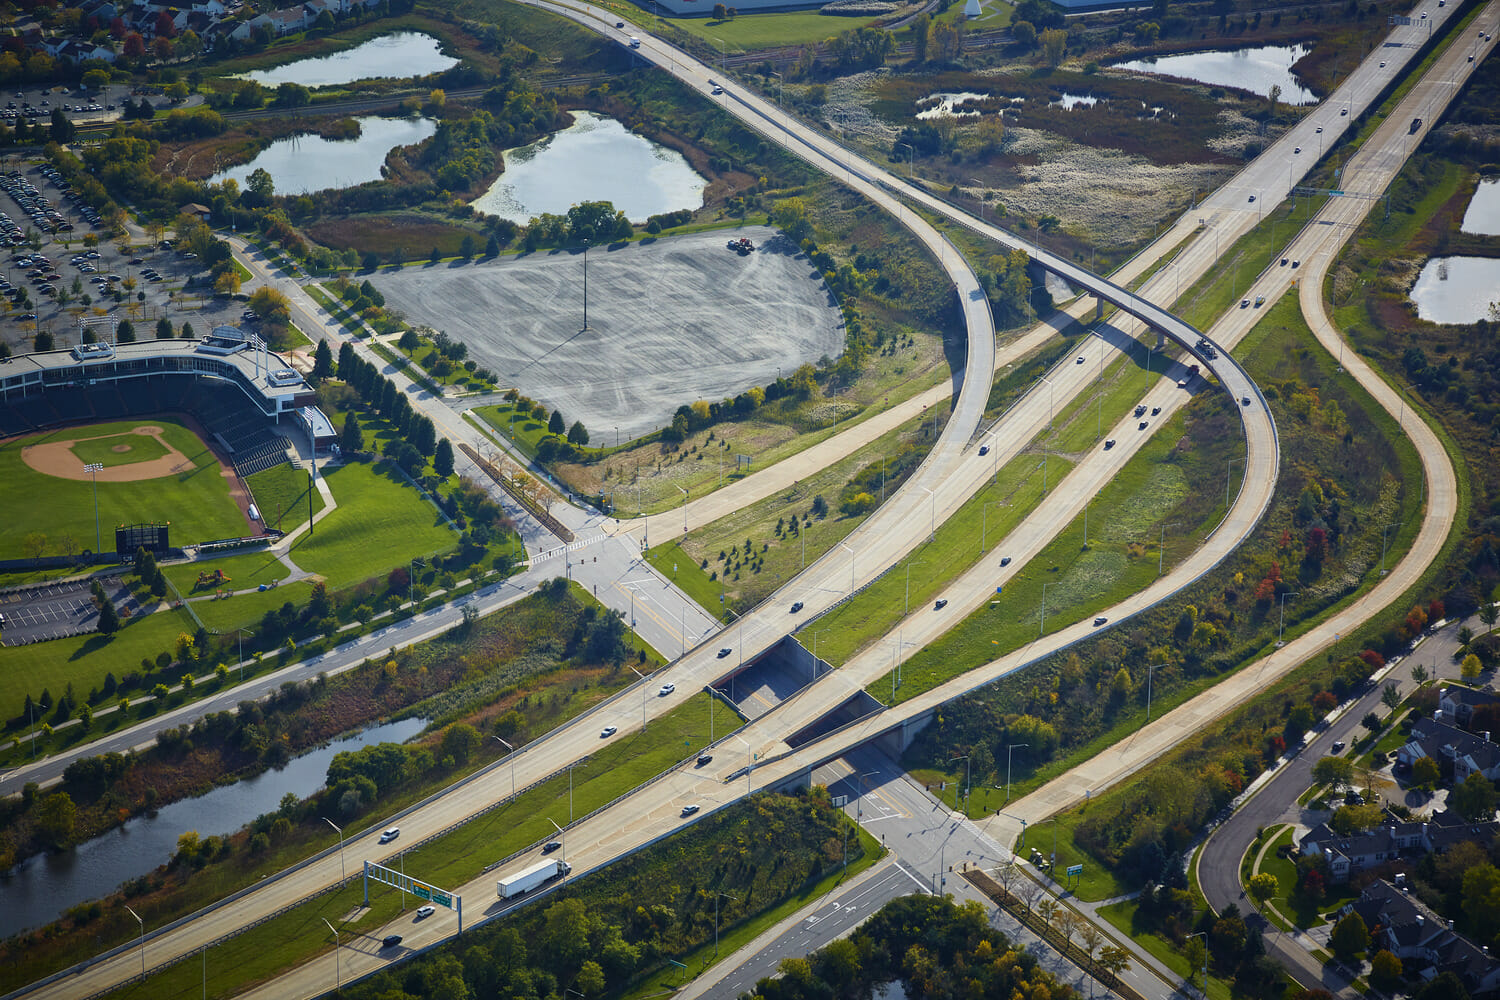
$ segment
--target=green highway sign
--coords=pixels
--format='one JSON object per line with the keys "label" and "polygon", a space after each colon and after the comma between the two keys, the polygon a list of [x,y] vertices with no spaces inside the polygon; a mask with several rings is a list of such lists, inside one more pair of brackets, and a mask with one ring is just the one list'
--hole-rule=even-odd
{"label": "green highway sign", "polygon": [[432,891],[426,886],[419,884],[414,884],[412,890],[413,895],[421,899],[430,901],[432,898]]}
{"label": "green highway sign", "polygon": [[452,897],[448,895],[438,892],[433,892],[430,898],[433,903],[440,905],[446,908],[452,908]]}

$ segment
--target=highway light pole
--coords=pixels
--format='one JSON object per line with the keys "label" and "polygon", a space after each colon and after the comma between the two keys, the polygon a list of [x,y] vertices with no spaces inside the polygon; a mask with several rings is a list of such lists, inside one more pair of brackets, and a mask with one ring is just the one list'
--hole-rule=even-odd
{"label": "highway light pole", "polygon": [[855,588],[855,557],[854,550],[844,542],[840,542],[839,547],[844,549],[849,552],[851,559],[851,595]]}
{"label": "highway light pole", "polygon": [[1400,528],[1404,522],[1399,522],[1385,526],[1382,530],[1382,553],[1381,566],[1379,575],[1382,576],[1386,575],[1385,562],[1388,549],[1388,533],[1391,528]]}
{"label": "highway light pole", "polygon": [[1158,576],[1162,575],[1164,564],[1164,544],[1165,532],[1168,527],[1175,527],[1181,524],[1177,522],[1163,524],[1161,527],[1161,533],[1159,543],[1159,557]]}
{"label": "highway light pole", "polygon": [[1285,604],[1288,597],[1293,597],[1300,596],[1300,592],[1296,593],[1284,593],[1280,595],[1280,614],[1278,628],[1278,639],[1276,645],[1278,649],[1284,645],[1282,638],[1284,628]]}
{"label": "highway light pole", "polygon": [[127,910],[137,921],[140,926],[140,943],[141,973],[143,982],[146,976],[146,964],[144,950],[144,920],[132,909],[128,905],[124,905]]}
{"label": "highway light pole", "polygon": [[243,683],[243,666],[244,662],[243,649],[243,635],[247,634],[247,630],[241,627],[236,629],[238,634],[239,654],[238,667],[240,683]]}
{"label": "highway light pole", "polygon": [[982,508],[982,524],[981,547],[981,555],[986,551],[987,529],[987,511],[989,506],[1009,505],[1008,501],[1000,500],[986,502]]}
{"label": "highway light pole", "polygon": [[1163,662],[1162,664],[1148,665],[1148,699],[1146,717],[1146,722],[1149,723],[1151,716],[1152,682],[1155,669],[1169,665]]}
{"label": "highway light pole", "polygon": [[339,952],[340,948],[340,939],[337,931],[329,921],[325,918],[320,918],[330,930],[335,938],[336,983],[336,989],[341,989],[341,978]]}
{"label": "highway light pole", "polygon": [[515,748],[501,737],[492,735],[491,738],[501,743],[506,749],[511,758],[512,784],[512,799],[516,794],[515,759]]}
{"label": "highway light pole", "polygon": [[931,497],[931,516],[930,541],[935,541],[935,490],[924,487],[920,487]]}
{"label": "highway light pole", "polygon": [[587,313],[588,295],[588,259],[589,239],[583,239],[583,330],[589,330]]}
{"label": "highway light pole", "polygon": [[[904,614],[909,614],[909,594],[910,570],[913,560],[908,559],[906,564]],[[917,562],[916,565],[925,565],[925,562]]]}
{"label": "highway light pole", "polygon": [[719,952],[719,897],[726,897],[738,901],[739,897],[721,891],[716,893],[715,900],[715,947],[714,954],[717,959]]}
{"label": "highway light pole", "polygon": [[[561,860],[566,862],[566,837],[565,830],[548,817],[548,821],[557,831],[559,835]],[[570,781],[571,779],[571,767],[570,769]],[[570,803],[570,811],[571,809],[571,801]]]}
{"label": "highway light pole", "polygon": [[1043,583],[1041,597],[1039,621],[1039,639],[1044,634],[1045,622],[1045,598],[1046,588],[1054,583]]}
{"label": "highway light pole", "polygon": [[93,483],[93,495],[96,525],[96,545],[94,553],[97,558],[101,542],[97,495],[97,473],[105,467],[100,463],[86,464],[84,471],[90,472]]}
{"label": "highway light pole", "polygon": [[1012,744],[1007,746],[1007,771],[1006,794],[1006,803],[1008,804],[1010,798],[1011,792],[1012,758],[1013,750],[1017,748],[1024,748],[1030,745],[1029,744]]}
{"label": "highway light pole", "polygon": [[642,682],[642,711],[643,715],[642,732],[645,733],[647,726],[647,702],[648,686],[645,682],[647,678],[632,666],[629,667]]}
{"label": "highway light pole", "polygon": [[914,147],[909,143],[898,143],[895,148],[898,149],[904,146],[909,151],[909,182],[914,181]]}
{"label": "highway light pole", "polygon": [[682,506],[684,522],[684,533],[688,533],[688,521],[686,509],[686,505],[688,498],[688,491],[674,483],[673,486],[681,492],[683,496]]}
{"label": "highway light pole", "polygon": [[[984,200],[981,192],[976,194],[976,200],[979,204],[981,211],[981,222],[985,221],[984,210]],[[978,187],[982,187],[981,182],[976,178],[970,178],[971,183],[974,183]]]}
{"label": "highway light pole", "polygon": [[335,829],[339,836],[340,842],[340,851],[339,853],[341,865],[341,880],[346,877],[343,849],[344,845],[344,840],[342,828],[326,817],[323,817],[328,824]]}
{"label": "highway light pole", "polygon": [[1231,458],[1226,463],[1226,515],[1230,505],[1231,474],[1233,464],[1237,462],[1243,465],[1245,458]]}

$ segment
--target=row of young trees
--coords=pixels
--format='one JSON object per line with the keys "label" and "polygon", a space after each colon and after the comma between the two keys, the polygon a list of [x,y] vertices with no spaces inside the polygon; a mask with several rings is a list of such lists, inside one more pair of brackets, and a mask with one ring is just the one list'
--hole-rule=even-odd
{"label": "row of young trees", "polygon": [[[414,478],[422,474],[429,458],[433,460],[434,473],[441,478],[452,476],[454,469],[454,456],[451,442],[446,438],[439,439],[431,419],[415,410],[406,394],[401,392],[393,380],[381,374],[373,364],[358,357],[351,342],[341,344],[337,367],[338,377],[353,388],[371,409],[387,420],[399,435],[386,442],[384,453]],[[345,415],[340,444],[341,450],[348,454],[359,454],[365,450],[364,432],[355,413],[349,410]]]}

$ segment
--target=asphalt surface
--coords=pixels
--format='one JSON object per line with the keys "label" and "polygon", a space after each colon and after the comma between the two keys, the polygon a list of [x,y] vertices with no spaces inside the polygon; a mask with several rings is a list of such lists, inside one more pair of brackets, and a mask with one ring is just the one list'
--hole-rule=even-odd
{"label": "asphalt surface", "polygon": [[[512,386],[583,423],[599,441],[615,430],[630,439],[669,424],[678,407],[695,398],[718,401],[843,351],[843,328],[839,309],[814,266],[790,240],[771,227],[751,226],[598,247],[587,252],[587,328],[583,324],[584,253],[545,251],[475,263],[383,270],[370,277],[393,307],[468,344],[469,356],[496,373],[502,386]],[[727,249],[726,240],[748,236],[757,248],[745,257]]]}
{"label": "asphalt surface", "polygon": [[1297,823],[1305,833],[1309,820],[1295,800],[1313,784],[1312,769],[1319,759],[1332,754],[1332,744],[1338,740],[1350,745],[1365,733],[1359,722],[1371,710],[1384,717],[1388,710],[1381,704],[1384,686],[1394,683],[1403,699],[1418,687],[1411,677],[1411,669],[1420,664],[1433,679],[1457,679],[1460,669],[1453,656],[1460,647],[1456,634],[1463,625],[1480,632],[1486,627],[1475,616],[1466,622],[1450,622],[1422,641],[1412,653],[1399,662],[1369,690],[1339,708],[1339,717],[1308,743],[1301,753],[1289,758],[1268,782],[1211,833],[1197,859],[1197,877],[1208,902],[1217,912],[1233,902],[1247,915],[1247,920],[1263,928],[1267,948],[1306,988],[1320,987],[1336,994],[1356,996],[1349,979],[1309,954],[1310,947],[1326,948],[1327,926],[1310,935],[1300,932],[1280,933],[1257,913],[1246,897],[1239,880],[1240,862],[1261,829],[1285,822]]}

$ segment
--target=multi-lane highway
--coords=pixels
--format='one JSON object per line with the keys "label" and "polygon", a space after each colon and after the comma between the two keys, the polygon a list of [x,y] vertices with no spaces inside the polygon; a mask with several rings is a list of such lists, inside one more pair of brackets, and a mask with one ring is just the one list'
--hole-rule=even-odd
{"label": "multi-lane highway", "polygon": [[[928,523],[929,509],[941,491],[944,499],[938,507],[945,513],[962,501],[963,488],[947,488],[947,482],[976,464],[972,451],[966,448],[978,423],[978,407],[988,386],[988,375],[994,368],[992,335],[972,344],[963,387],[972,390],[977,382],[980,392],[961,392],[958,407],[949,430],[917,478],[917,485],[887,504],[890,537],[881,537],[881,531],[869,529],[865,550],[851,544],[849,553],[837,549],[812,567],[808,576],[795,582],[795,586],[807,587],[812,580],[820,581],[814,592],[838,595],[897,560],[904,544],[907,548],[925,533],[912,528]],[[683,801],[726,802],[740,794],[738,779],[731,787],[719,783],[724,774],[711,775],[678,773],[631,798],[627,807],[615,814],[586,822],[570,834],[570,857],[579,871],[608,861],[631,843],[644,843],[679,826],[678,807]],[[237,913],[238,903],[227,906],[195,923],[194,933],[162,935],[147,942],[148,960],[153,950],[161,951],[156,960],[196,947],[191,939],[214,935],[216,928],[227,929],[242,923],[250,914],[278,904],[269,896],[277,890],[273,885],[238,902],[245,902],[266,892],[267,897]],[[523,763],[533,778],[552,772],[586,751],[587,739],[597,739],[598,712],[538,747]],[[438,828],[504,794],[481,779],[443,799],[439,807],[429,811],[432,815],[415,815],[402,825],[420,838],[424,827]],[[784,756],[764,769],[751,772],[745,786],[760,786],[765,780],[784,780],[804,772],[821,755],[826,760],[840,749],[831,744],[817,747],[812,753]],[[958,255],[948,253],[939,246],[937,252],[956,275],[969,319],[981,329],[987,328],[988,312],[976,284],[965,287],[961,280],[968,271],[948,261]],[[270,990],[278,995],[305,994],[319,989],[320,978],[326,971],[326,986],[332,986],[332,961],[323,961],[299,971],[297,986],[284,982]],[[759,734],[748,733],[736,738],[747,743],[747,757],[758,737],[766,749],[773,749],[784,733],[791,730],[795,712],[772,713],[777,723]],[[692,683],[708,680],[718,668],[708,656],[689,656],[676,668],[690,683],[679,683],[679,691],[689,690]],[[833,686],[793,700],[787,704],[803,703],[801,710],[813,716],[835,702]],[[747,625],[745,642],[766,645],[784,629],[777,618],[760,627]],[[303,886],[336,877],[336,866],[314,863],[298,879]],[[1159,601],[1161,594],[1182,584],[1184,568],[1180,568],[1151,591]],[[439,921],[429,921],[423,928],[417,944],[431,935],[434,940],[452,929]],[[1230,539],[1252,527],[1258,511],[1229,530],[1222,530],[1215,536]],[[371,858],[381,856],[376,844],[352,841],[349,849]],[[110,966],[131,964],[104,961],[84,974],[91,976],[98,971],[100,984],[110,980]],[[485,886],[492,884],[493,876],[488,876],[463,890],[481,899],[486,897]],[[1088,633],[1086,626],[1076,626],[1048,639],[1070,641]],[[1055,504],[1088,484],[1082,479],[1070,489],[1059,488],[1049,503]],[[1237,509],[1254,511],[1258,503],[1243,490]],[[870,194],[885,205],[892,202],[878,189],[892,183],[882,178]],[[1018,432],[1007,426],[1003,436],[1012,440],[1023,435],[1029,440],[1023,418]],[[952,686],[930,694],[933,704],[956,693]],[[691,69],[684,64],[683,73],[695,73],[706,82],[708,72],[700,67]],[[872,176],[884,177],[883,172],[863,163],[860,169]],[[1115,618],[1150,602],[1143,601],[1111,614]],[[1137,311],[1145,311],[1147,302],[1143,299],[1130,303]],[[914,702],[904,715],[930,708]],[[1257,405],[1241,409],[1252,411],[1263,408],[1257,394],[1251,397]],[[296,897],[296,889],[282,895],[282,903]],[[114,981],[130,971],[116,968],[113,974]],[[1108,475],[1097,466],[1090,468],[1090,475]],[[831,158],[834,168],[843,165],[841,156]],[[820,152],[825,169],[829,167],[830,157]],[[1177,267],[1191,266],[1191,261],[1180,258]],[[850,747],[859,741],[846,734],[845,739]],[[359,960],[345,952],[346,965]],[[860,570],[861,555],[867,560],[863,575]],[[1040,655],[1040,649],[1031,649],[1025,656]],[[377,965],[384,959],[371,955],[370,960]],[[1169,388],[1159,387],[1152,392],[1168,393]],[[981,482],[988,473],[981,471],[977,478]],[[851,676],[848,682],[852,687],[859,682]],[[964,397],[980,399],[978,406]],[[1032,413],[1033,430],[1039,417]],[[672,61],[682,64],[680,53]],[[622,814],[631,818],[623,822],[618,817]],[[1274,444],[1274,427],[1268,429]],[[1115,290],[1096,285],[1108,293]],[[733,756],[726,752],[721,755],[726,759]],[[965,678],[964,685],[975,682]],[[663,699],[663,708],[671,700]],[[878,517],[869,522],[879,524]],[[1022,407],[1018,417],[1026,412]]]}

